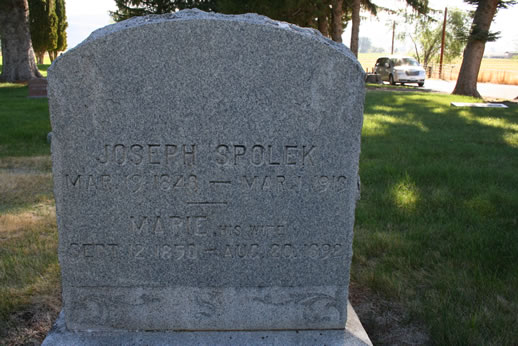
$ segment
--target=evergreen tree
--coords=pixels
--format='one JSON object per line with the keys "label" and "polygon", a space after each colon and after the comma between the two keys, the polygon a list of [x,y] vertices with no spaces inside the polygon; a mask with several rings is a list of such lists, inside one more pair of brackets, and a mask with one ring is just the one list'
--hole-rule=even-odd
{"label": "evergreen tree", "polygon": [[56,12],[55,0],[47,0],[47,9],[46,7],[48,20],[47,35],[47,42],[46,51],[48,52],[49,58],[53,61],[54,52],[57,48],[58,40],[58,18]]}
{"label": "evergreen tree", "polygon": [[56,49],[58,41],[58,35],[57,31],[58,27],[58,19],[56,13],[54,0],[29,0],[29,19],[32,44],[37,58],[38,64],[42,64],[45,52],[49,51],[49,55],[52,58],[50,53]]}
{"label": "evergreen tree", "polygon": [[311,0],[224,0],[218,0],[215,7],[217,11],[228,14],[257,13],[261,14],[276,20],[284,21],[304,27],[309,27],[318,28],[318,17],[328,14],[323,6],[319,6],[322,2]]}
{"label": "evergreen tree", "polygon": [[[215,11],[229,14],[258,13],[274,19],[284,21],[306,27],[312,27],[319,30],[323,35],[329,37],[338,42],[342,42],[344,24],[350,20],[352,14],[356,14],[354,23],[356,36],[359,32],[359,11],[358,0],[115,0],[118,10],[110,13],[116,22],[135,16],[168,13],[182,9],[195,7],[207,11]],[[419,11],[426,11],[428,0],[405,0],[409,5]],[[369,0],[360,0],[360,5],[372,13],[376,14],[376,6]]]}
{"label": "evergreen tree", "polygon": [[[312,27],[320,30],[324,35],[333,37],[341,40],[341,35],[343,31],[343,21],[347,19],[347,14],[344,10],[348,2],[343,0],[217,0],[115,0],[118,10],[110,13],[115,21],[121,21],[136,16],[168,13],[187,8],[198,8],[207,11],[215,11],[229,14],[258,13],[274,19],[288,22],[305,27]],[[333,3],[339,10],[331,11]]]}
{"label": "evergreen tree", "polygon": [[29,9],[30,7],[29,17],[30,29],[32,44],[36,57],[38,64],[43,64],[44,53],[47,49],[47,38],[48,18],[46,10],[46,2],[43,0],[29,0]]}
{"label": "evergreen tree", "polygon": [[113,19],[117,22],[137,16],[143,16],[153,14],[163,14],[175,12],[177,10],[192,8],[198,8],[207,11],[214,11],[216,0],[115,0],[117,10],[110,13]]}
{"label": "evergreen tree", "polygon": [[67,18],[66,17],[65,0],[56,0],[55,7],[55,11],[57,18],[57,42],[55,50],[52,53],[51,60],[54,60],[57,56],[59,52],[66,50],[67,46],[67,35],[66,30],[68,26]]}

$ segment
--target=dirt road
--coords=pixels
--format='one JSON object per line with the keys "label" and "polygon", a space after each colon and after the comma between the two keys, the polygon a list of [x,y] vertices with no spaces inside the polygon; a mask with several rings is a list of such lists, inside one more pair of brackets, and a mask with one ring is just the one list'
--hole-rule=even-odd
{"label": "dirt road", "polygon": [[[518,86],[513,85],[509,85],[486,83],[477,83],[477,89],[481,96],[485,98],[497,98],[501,99],[512,100],[518,97]],[[450,93],[452,92],[455,86],[456,81],[449,81],[434,79],[427,79],[424,86],[424,89],[429,89],[435,91]]]}

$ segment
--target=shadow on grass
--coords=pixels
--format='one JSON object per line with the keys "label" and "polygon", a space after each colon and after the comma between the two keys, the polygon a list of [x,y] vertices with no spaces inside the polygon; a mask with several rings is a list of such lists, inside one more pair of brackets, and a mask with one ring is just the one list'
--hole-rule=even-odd
{"label": "shadow on grass", "polygon": [[0,345],[22,345],[39,344],[47,333],[60,308],[60,277],[57,253],[57,240],[55,210],[52,199],[48,199],[44,202],[36,203],[23,210],[8,213],[0,212],[0,274],[2,278],[0,290]]}
{"label": "shadow on grass", "polygon": [[428,326],[433,342],[439,344],[509,344],[518,337],[518,300],[518,249],[518,108],[502,109],[451,108],[449,103],[455,100],[470,101],[466,98],[418,93],[397,93],[372,91],[367,94],[360,169],[362,180],[362,196],[357,211],[352,279],[386,296],[398,299],[418,318]]}

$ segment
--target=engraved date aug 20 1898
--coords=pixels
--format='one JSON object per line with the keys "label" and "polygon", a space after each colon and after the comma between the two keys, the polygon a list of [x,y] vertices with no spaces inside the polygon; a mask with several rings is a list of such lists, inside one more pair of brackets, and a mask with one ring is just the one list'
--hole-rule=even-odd
{"label": "engraved date aug 20 1898", "polygon": [[300,260],[304,259],[323,260],[345,256],[345,247],[341,244],[316,244],[318,243],[304,244],[274,243],[268,244],[246,243],[239,243],[237,244],[228,244],[218,247],[204,247],[200,245],[192,244],[185,245],[171,244],[173,245],[164,244],[153,246],[136,245],[133,250],[137,250],[138,254],[134,252],[136,259],[140,259],[153,258],[165,260],[192,260],[204,258],[233,259],[248,259],[257,260],[269,258],[283,260]]}

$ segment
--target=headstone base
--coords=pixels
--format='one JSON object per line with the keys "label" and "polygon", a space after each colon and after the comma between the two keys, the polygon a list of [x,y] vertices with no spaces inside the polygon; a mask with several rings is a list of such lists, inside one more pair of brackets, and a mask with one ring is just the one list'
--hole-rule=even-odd
{"label": "headstone base", "polygon": [[343,345],[360,346],[372,344],[357,315],[349,302],[347,314],[348,318],[345,330],[331,330],[267,331],[232,331],[160,332],[98,332],[92,331],[78,332],[68,331],[65,326],[63,310],[60,314],[55,324],[43,342],[42,346],[67,345],[197,345]]}
{"label": "headstone base", "polygon": [[380,75],[373,73],[369,74],[367,74],[366,77],[365,81],[366,83],[383,84],[383,82]]}

